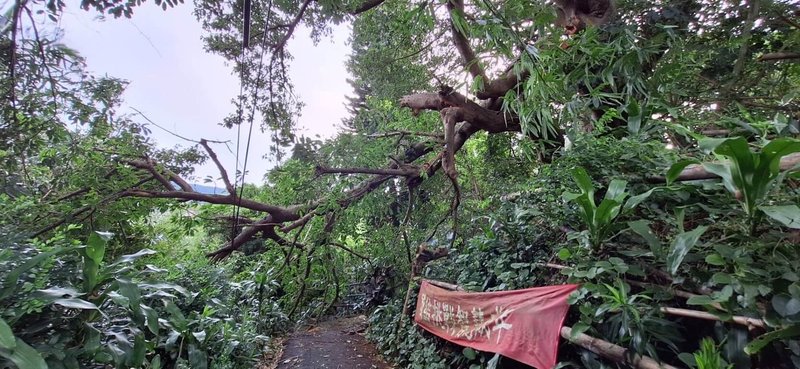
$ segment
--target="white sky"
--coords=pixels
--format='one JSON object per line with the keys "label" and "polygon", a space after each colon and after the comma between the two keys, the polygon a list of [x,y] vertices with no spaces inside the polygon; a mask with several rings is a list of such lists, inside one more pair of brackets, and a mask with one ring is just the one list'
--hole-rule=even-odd
{"label": "white sky", "polygon": [[[97,12],[86,12],[76,7],[68,7],[60,23],[65,33],[64,42],[85,57],[89,71],[97,75],[108,75],[130,81],[120,113],[136,114],[134,107],[159,125],[191,139],[230,140],[231,149],[236,150],[236,129],[227,129],[218,125],[234,108],[231,101],[239,92],[238,80],[222,57],[204,51],[201,39],[202,29],[192,14],[193,4],[187,2],[165,12],[149,2],[135,9],[132,19],[108,17],[105,21],[95,19]],[[346,81],[348,74],[344,64],[349,51],[346,41],[350,33],[349,25],[334,28],[333,37],[324,39],[315,47],[306,28],[298,28],[289,44],[290,53],[295,57],[290,66],[296,93],[305,104],[300,121],[300,135],[329,138],[335,135],[342,118],[346,117],[345,96],[353,91]],[[256,122],[250,150],[247,181],[260,183],[262,176],[275,164],[261,157],[267,152],[268,135],[260,133]],[[155,141],[163,147],[192,145],[151,125]],[[230,174],[234,173],[235,156],[222,145],[216,145],[215,150]],[[196,169],[196,176],[201,179],[209,175],[216,179],[220,175],[211,162]],[[242,126],[240,164],[243,159],[247,127]],[[134,117],[136,121],[145,122],[141,117]]]}

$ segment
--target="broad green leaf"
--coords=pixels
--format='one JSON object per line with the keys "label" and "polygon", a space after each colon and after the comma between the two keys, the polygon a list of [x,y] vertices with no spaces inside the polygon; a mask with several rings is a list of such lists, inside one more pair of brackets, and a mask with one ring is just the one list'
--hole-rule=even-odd
{"label": "broad green leaf", "polygon": [[721,178],[726,189],[731,193],[735,193],[739,190],[733,179],[729,166],[724,164],[714,163],[703,163],[702,165],[704,169],[708,172],[716,175]]}
{"label": "broad green leaf", "polygon": [[127,363],[129,367],[136,368],[141,367],[145,360],[145,356],[147,351],[147,345],[142,333],[135,335],[133,348],[131,353],[128,357]]}
{"label": "broad green leaf", "polygon": [[653,193],[660,189],[658,188],[653,188],[641,194],[630,197],[625,203],[623,209],[624,211],[628,211],[633,209],[637,206],[643,201],[650,197]]}
{"label": "broad green leaf", "polygon": [[710,153],[716,149],[720,145],[730,138],[710,138],[706,137],[698,141],[698,146],[702,151],[706,153]]}
{"label": "broad green leaf", "polygon": [[68,308],[74,309],[91,310],[99,310],[98,306],[90,302],[81,299],[75,298],[65,298],[63,299],[55,299],[52,303]]}
{"label": "broad green leaf", "polygon": [[85,257],[82,271],[84,278],[83,285],[84,291],[94,291],[94,290],[98,283],[99,275],[99,264],[95,262],[92,258]]}
{"label": "broad green leaf", "polygon": [[37,254],[37,255],[29,259],[24,263],[12,271],[6,276],[2,292],[0,292],[0,301],[12,295],[14,292],[17,282],[22,274],[37,266],[37,265],[50,257],[72,250],[67,248],[58,248],[49,252]]}
{"label": "broad green leaf", "polygon": [[627,185],[627,181],[616,179],[612,180],[604,197],[606,199],[615,200],[613,201],[621,202],[627,195],[625,191]]}
{"label": "broad green leaf", "polygon": [[677,236],[674,241],[667,256],[667,267],[670,274],[675,275],[680,265],[687,254],[695,245],[707,229],[707,226],[699,226],[691,231],[682,233]]}
{"label": "broad green leaf", "polygon": [[51,299],[70,298],[79,297],[85,295],[85,293],[82,293],[73,288],[69,287],[53,287],[46,289],[38,290],[37,293],[46,299]]}
{"label": "broad green leaf", "polygon": [[96,264],[101,265],[105,254],[105,250],[107,242],[111,237],[111,233],[97,232],[93,232],[89,237],[84,251],[87,257],[91,258]]}
{"label": "broad green leaf", "polygon": [[573,178],[583,193],[584,192],[586,194],[590,202],[594,205],[594,188],[590,177],[587,173],[585,169],[581,167],[577,167],[572,170]]}
{"label": "broad green leaf", "polygon": [[0,357],[5,357],[20,369],[45,369],[49,368],[39,352],[20,339],[16,337],[14,350],[0,349]]}
{"label": "broad green leaf", "polygon": [[133,254],[124,255],[115,261],[112,265],[116,265],[124,263],[130,263],[135,261],[142,257],[157,254],[157,252],[153,250],[147,249],[143,249]]}
{"label": "broad green leaf", "polygon": [[619,213],[621,209],[621,203],[614,200],[604,199],[598,207],[595,213],[595,226],[599,227],[603,227],[609,225],[612,221]]}
{"label": "broad green leaf", "polygon": [[638,134],[641,130],[642,116],[642,112],[640,106],[634,98],[631,98],[626,108],[628,114],[628,118],[627,127],[629,132],[634,135]]}
{"label": "broad green leaf", "polygon": [[130,303],[129,307],[134,307],[139,306],[141,298],[141,292],[139,286],[135,283],[128,279],[120,279],[117,281],[119,288],[118,287],[119,293],[129,299]]}
{"label": "broad green leaf", "polygon": [[142,304],[141,303],[140,307],[144,314],[146,318],[146,324],[148,328],[152,333],[157,335],[159,331],[158,317],[158,313],[152,308],[146,305]]}
{"label": "broad green leaf", "polygon": [[12,331],[10,326],[0,317],[0,348],[5,349],[13,350],[16,344],[15,336]]}
{"label": "broad green leaf", "polygon": [[150,289],[165,290],[170,289],[175,291],[185,296],[189,296],[190,292],[185,288],[181,286],[176,284],[166,283],[139,283],[139,287],[143,289]]}
{"label": "broad green leaf", "polygon": [[660,254],[662,246],[661,242],[658,237],[654,234],[649,226],[650,222],[646,220],[638,220],[636,221],[628,222],[628,226],[637,234],[643,238],[648,244],[651,251],[655,255]]}
{"label": "broad green leaf", "polygon": [[800,336],[800,324],[796,324],[791,326],[764,334],[758,337],[745,347],[745,352],[750,355],[757,353],[767,345],[773,341],[778,339],[782,340],[795,337]]}
{"label": "broad green leaf", "polygon": [[671,185],[680,175],[687,166],[694,164],[700,164],[699,160],[691,159],[686,160],[682,160],[672,165],[667,172],[666,177],[666,181],[667,185]]}
{"label": "broad green leaf", "polygon": [[800,208],[796,205],[784,205],[780,206],[759,206],[760,209],[768,216],[773,219],[790,228],[796,229],[800,229]]}

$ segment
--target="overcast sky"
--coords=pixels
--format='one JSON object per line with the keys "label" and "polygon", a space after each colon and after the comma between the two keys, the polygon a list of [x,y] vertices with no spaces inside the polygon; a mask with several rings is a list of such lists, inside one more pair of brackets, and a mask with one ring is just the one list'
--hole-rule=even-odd
{"label": "overcast sky", "polygon": [[[139,110],[156,123],[183,136],[194,139],[229,140],[234,151],[236,143],[236,130],[223,128],[217,124],[234,109],[231,100],[239,91],[238,81],[222,57],[204,52],[201,38],[202,30],[192,13],[193,3],[187,2],[165,12],[150,2],[136,8],[132,19],[115,19],[97,20],[95,12],[86,12],[74,6],[67,9],[61,24],[65,32],[65,43],[80,52],[86,59],[88,69],[98,75],[107,75],[128,80],[130,83],[126,92],[122,112],[136,114],[132,108]],[[344,64],[349,51],[346,41],[350,33],[349,26],[340,26],[334,30],[332,38],[323,39],[316,47],[310,39],[308,29],[298,28],[288,47],[295,59],[291,64],[291,76],[298,95],[306,104],[299,121],[302,135],[332,137],[346,114],[345,95],[352,93],[346,81],[348,75]],[[247,181],[260,183],[263,175],[275,163],[261,158],[267,152],[268,136],[254,128],[249,161]],[[155,127],[151,127],[158,146],[167,147],[192,145]],[[229,173],[234,173],[235,156],[222,145],[215,150],[226,166]],[[209,175],[217,178],[219,174],[210,162],[195,171],[199,179]],[[243,127],[241,159],[244,150],[247,128]]]}

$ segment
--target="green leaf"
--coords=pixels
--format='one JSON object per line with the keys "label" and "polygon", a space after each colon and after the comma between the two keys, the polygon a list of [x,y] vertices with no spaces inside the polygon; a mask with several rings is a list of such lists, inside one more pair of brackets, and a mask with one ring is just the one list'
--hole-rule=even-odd
{"label": "green leaf", "polygon": [[681,263],[690,250],[695,246],[699,239],[705,232],[708,228],[705,226],[699,226],[691,231],[682,233],[677,236],[674,241],[667,256],[667,267],[671,275],[675,275]]}
{"label": "green leaf", "polygon": [[763,211],[769,217],[792,229],[800,229],[800,208],[796,205],[783,205],[781,206],[759,206],[759,209]]}
{"label": "green leaf", "polygon": [[16,343],[15,336],[14,336],[10,326],[0,317],[0,348],[5,349],[14,350]]}
{"label": "green leaf", "polygon": [[604,198],[616,201],[621,203],[622,201],[627,195],[625,191],[627,185],[627,181],[617,179],[613,179],[610,183],[605,195]]}
{"label": "green leaf", "polygon": [[628,114],[628,118],[627,127],[629,132],[634,135],[638,134],[641,130],[642,116],[642,112],[640,107],[635,98],[631,98],[626,108]]}
{"label": "green leaf", "polygon": [[706,153],[710,153],[716,149],[720,145],[730,138],[703,138],[698,141],[698,146],[702,151]]}
{"label": "green leaf", "polygon": [[116,265],[126,263],[130,263],[135,261],[142,257],[157,254],[157,252],[153,250],[147,249],[143,249],[133,254],[124,255],[115,261],[112,265]]}
{"label": "green leaf", "polygon": [[141,367],[145,360],[145,356],[147,351],[147,345],[142,333],[135,335],[133,349],[131,353],[128,357],[126,361],[127,365],[133,368],[137,368]]}
{"label": "green leaf", "polygon": [[694,164],[700,164],[699,160],[691,159],[686,160],[682,160],[672,165],[668,171],[666,175],[666,181],[667,185],[671,185],[680,175],[687,166]]}
{"label": "green leaf", "polygon": [[580,167],[577,167],[572,170],[574,180],[584,194],[586,194],[593,206],[594,204],[594,188],[591,179],[584,168]]}
{"label": "green leaf", "polygon": [[153,334],[158,335],[159,330],[158,317],[157,311],[147,305],[141,304],[140,307],[144,314],[146,318],[146,324],[148,328]]}
{"label": "green leaf", "polygon": [[16,365],[18,369],[45,369],[49,368],[39,352],[20,339],[16,337],[14,350],[0,349],[0,357],[4,357]]}
{"label": "green leaf", "polygon": [[648,244],[651,251],[655,255],[659,255],[661,252],[662,244],[658,237],[654,234],[649,226],[650,222],[646,220],[638,220],[636,221],[628,222],[628,226],[637,234],[643,238]]}
{"label": "green leaf", "polygon": [[66,298],[62,299],[58,299],[53,301],[52,303],[68,308],[74,309],[89,310],[99,310],[98,306],[90,302],[81,299],[73,298]]}
{"label": "green leaf", "polygon": [[764,334],[756,338],[749,344],[744,349],[747,354],[752,355],[758,352],[771,342],[775,340],[782,340],[795,337],[800,335],[800,324],[796,324],[788,327]]}
{"label": "green leaf", "polygon": [[783,317],[788,317],[800,313],[800,298],[793,297],[789,295],[785,294],[779,294],[774,296],[771,301],[774,309],[777,313]]}
{"label": "green leaf", "polygon": [[704,295],[695,295],[686,300],[687,305],[709,305],[715,303],[715,302],[710,296]]}
{"label": "green leaf", "polygon": [[5,278],[3,289],[0,293],[0,301],[12,295],[14,292],[17,282],[22,274],[35,267],[42,262],[50,257],[72,250],[67,248],[58,248],[52,251],[38,254],[31,258],[8,274]]}
{"label": "green leaf", "polygon": [[143,289],[150,289],[165,290],[170,289],[175,291],[185,296],[190,296],[190,292],[185,288],[179,285],[168,283],[142,283],[138,286]]}
{"label": "green leaf", "polygon": [[591,326],[583,322],[577,322],[572,326],[570,336],[570,340],[575,339],[578,335],[583,333],[589,330]]}
{"label": "green leaf", "polygon": [[135,283],[128,279],[120,279],[116,282],[118,282],[119,289],[119,293],[129,299],[130,303],[129,307],[135,307],[140,304],[141,296],[141,292],[139,286]]}
{"label": "green leaf", "polygon": [[643,201],[650,197],[653,193],[660,189],[658,188],[654,188],[641,194],[630,197],[625,204],[623,208],[624,211],[628,211],[633,209],[637,206]]}
{"label": "green leaf", "polygon": [[80,297],[86,294],[80,292],[73,288],[67,287],[52,287],[47,289],[38,290],[37,294],[48,300],[66,298],[71,298]]}
{"label": "green leaf", "polygon": [[112,233],[98,232],[94,232],[88,237],[87,245],[84,251],[87,257],[91,258],[96,264],[100,265],[102,264],[106,246],[107,242],[111,237]]}
{"label": "green leaf", "polygon": [[723,259],[721,255],[714,253],[707,255],[705,259],[706,263],[717,266],[724,266],[726,263],[724,259]]}
{"label": "green leaf", "polygon": [[466,347],[462,350],[462,354],[469,360],[475,360],[475,359],[477,356],[476,352],[472,348]]}

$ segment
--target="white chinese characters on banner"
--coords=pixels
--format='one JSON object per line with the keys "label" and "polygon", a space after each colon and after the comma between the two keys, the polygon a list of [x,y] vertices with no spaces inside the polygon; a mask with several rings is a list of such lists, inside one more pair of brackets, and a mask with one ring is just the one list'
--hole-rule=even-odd
{"label": "white chinese characters on banner", "polygon": [[503,331],[510,331],[514,326],[507,321],[514,310],[503,306],[494,306],[494,311],[484,312],[482,308],[474,307],[469,311],[458,305],[443,303],[425,294],[420,294],[420,315],[423,321],[427,322],[447,332],[454,337],[470,340],[482,339],[489,340],[494,338],[496,343],[500,343]]}

